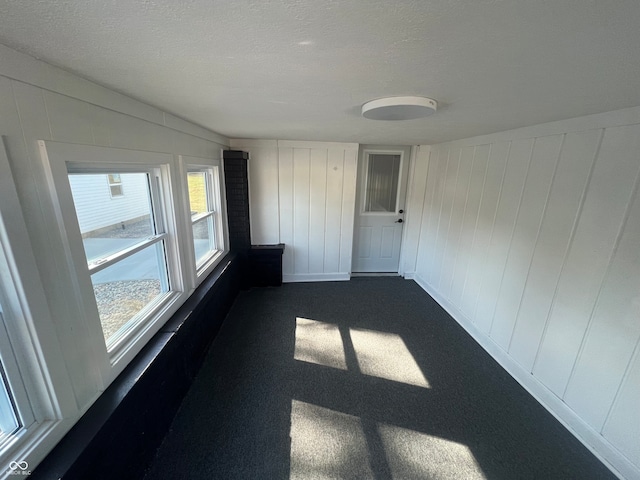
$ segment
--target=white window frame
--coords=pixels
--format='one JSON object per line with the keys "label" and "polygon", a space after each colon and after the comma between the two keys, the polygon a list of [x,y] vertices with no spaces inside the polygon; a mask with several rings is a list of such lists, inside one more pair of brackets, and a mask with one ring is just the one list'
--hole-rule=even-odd
{"label": "white window frame", "polygon": [[68,419],[77,413],[77,405],[53,327],[47,303],[19,202],[3,141],[0,136],[0,296],[3,312],[0,322],[0,355],[17,415],[21,426],[17,432],[2,441],[0,448],[0,474],[10,470],[11,462],[20,462],[20,473],[30,470],[29,466],[38,464],[70,427]]}
{"label": "white window frame", "polygon": [[[171,154],[82,145],[76,145],[47,141],[40,141],[41,154],[48,169],[51,198],[57,214],[56,222],[66,249],[66,259],[71,275],[78,306],[77,312],[78,318],[71,318],[70,322],[85,323],[84,328],[88,330],[90,343],[96,352],[101,352],[102,358],[96,358],[102,373],[105,387],[115,378],[188,297],[184,262],[181,252],[185,247],[182,239],[179,200],[179,190],[174,158]],[[138,319],[108,342],[108,348],[104,338],[90,276],[108,263],[113,263],[122,258],[114,258],[100,265],[88,266],[69,182],[69,173],[88,173],[101,174],[114,172],[121,173],[149,173],[154,208],[161,207],[154,214],[163,227],[163,233],[150,238],[144,246],[163,241],[165,245],[166,264],[171,290],[161,295],[137,314]],[[144,248],[138,244],[127,255]]]}
{"label": "white window frame", "polygon": [[[139,166],[141,167],[107,164],[96,165],[83,163],[71,163],[67,162],[68,174],[95,174],[132,173],[147,174],[149,181],[149,188],[151,211],[154,223],[159,233],[150,236],[127,248],[94,260],[87,265],[90,276],[118,263],[123,260],[151,246],[168,241],[168,236],[162,198],[162,189],[160,185],[162,174],[160,168],[148,166]],[[117,357],[118,351],[126,345],[141,327],[145,320],[154,315],[172,295],[171,288],[172,283],[170,279],[160,278],[163,288],[167,290],[142,309],[117,332],[106,341],[107,350],[112,357]]]}
{"label": "white window frame", "polygon": [[[18,293],[11,277],[5,245],[0,242],[0,303],[2,307],[0,313],[0,367],[4,371],[7,390],[13,404],[13,413],[16,417],[19,425],[16,431],[7,435],[0,434],[0,458],[5,458],[15,445],[24,436],[29,434],[32,427],[37,425],[36,416],[25,384],[25,380],[20,369],[16,354],[21,345],[20,338],[11,331],[11,327],[20,321],[19,312],[14,311]],[[0,388],[5,388],[4,381],[0,377]]]}
{"label": "white window frame", "polygon": [[201,270],[203,265],[219,250],[218,245],[219,245],[216,224],[216,217],[218,210],[214,205],[214,199],[216,195],[212,190],[216,190],[214,180],[215,172],[214,168],[208,167],[201,167],[195,168],[189,167],[187,174],[187,181],[190,174],[195,173],[199,173],[204,175],[205,189],[205,199],[207,210],[196,215],[191,215],[191,224],[193,232],[193,226],[202,221],[211,218],[213,224],[209,230],[209,238],[213,239],[215,247],[211,255],[198,263],[198,259],[195,257],[197,270]]}
{"label": "white window frame", "polygon": [[[224,186],[224,176],[222,160],[180,155],[179,162],[183,180],[183,209],[187,220],[186,229],[189,241],[189,258],[191,273],[194,282],[193,287],[199,285],[211,272],[228,251],[228,228],[226,212],[226,202]],[[215,241],[217,249],[208,257],[196,265],[194,240],[192,227],[194,223],[208,217],[213,218]],[[210,211],[204,213],[192,218],[190,207],[187,175],[191,172],[204,172],[210,185],[206,188]]]}

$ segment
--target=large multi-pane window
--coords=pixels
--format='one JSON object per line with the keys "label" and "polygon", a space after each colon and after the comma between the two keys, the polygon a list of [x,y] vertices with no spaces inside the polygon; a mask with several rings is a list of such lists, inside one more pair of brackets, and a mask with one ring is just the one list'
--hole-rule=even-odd
{"label": "large multi-pane window", "polygon": [[[161,194],[155,171],[88,173],[71,169],[69,179],[90,276],[104,336],[109,348],[143,317],[150,307],[157,303],[170,288],[165,251],[167,234],[160,198]],[[121,195],[114,195],[111,180],[118,178]],[[99,187],[104,184],[105,174],[109,179],[109,191]]]}
{"label": "large multi-pane window", "polygon": [[37,185],[43,215],[38,218],[46,235],[29,236],[4,148],[0,148],[0,343],[0,474],[4,465],[14,466],[22,475],[39,462],[50,447],[44,439],[65,432],[101,390],[105,389],[179,308],[193,290],[215,266],[225,251],[226,231],[220,161],[162,153],[42,141],[38,141],[46,180]]}
{"label": "large multi-pane window", "polygon": [[197,270],[201,270],[217,251],[221,250],[220,228],[218,218],[220,212],[216,200],[219,196],[219,183],[217,167],[203,167],[199,168],[190,168],[187,175],[189,204],[194,244],[194,253]]}

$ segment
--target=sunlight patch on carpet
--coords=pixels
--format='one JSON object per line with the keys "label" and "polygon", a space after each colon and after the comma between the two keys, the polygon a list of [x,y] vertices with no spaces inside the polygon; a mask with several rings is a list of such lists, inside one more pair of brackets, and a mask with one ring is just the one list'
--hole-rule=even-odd
{"label": "sunlight patch on carpet", "polygon": [[462,444],[442,438],[387,424],[378,424],[378,431],[382,441],[391,473],[393,478],[404,479],[404,478],[447,479],[485,480],[486,478],[469,448]]}
{"label": "sunlight patch on carpet", "polygon": [[360,370],[363,374],[368,375],[426,388],[430,388],[429,383],[401,337],[396,334],[363,329],[351,328],[350,334]]}
{"label": "sunlight patch on carpet", "polygon": [[342,478],[357,479],[374,479],[369,460],[366,438],[359,418],[293,399],[291,411],[291,451],[290,480],[325,480]]}
{"label": "sunlight patch on carpet", "polygon": [[337,325],[300,317],[296,317],[295,347],[294,358],[298,360],[312,363],[343,370],[347,369],[345,354],[340,332]]}

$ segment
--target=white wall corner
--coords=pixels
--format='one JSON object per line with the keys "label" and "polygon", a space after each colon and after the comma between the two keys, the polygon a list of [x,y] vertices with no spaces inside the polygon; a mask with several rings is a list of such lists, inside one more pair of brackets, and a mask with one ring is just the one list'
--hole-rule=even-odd
{"label": "white wall corner", "polygon": [[415,145],[411,147],[410,161],[408,175],[407,194],[405,204],[405,226],[403,230],[403,234],[401,248],[399,274],[405,275],[410,272],[415,273],[417,264],[418,250],[420,239],[420,234],[422,227],[422,216],[424,205],[424,197],[425,193],[429,158],[431,147],[427,145]]}

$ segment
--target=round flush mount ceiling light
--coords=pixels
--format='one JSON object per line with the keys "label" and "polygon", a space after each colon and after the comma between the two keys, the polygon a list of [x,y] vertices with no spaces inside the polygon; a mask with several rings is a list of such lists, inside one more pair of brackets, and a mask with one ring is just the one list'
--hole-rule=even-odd
{"label": "round flush mount ceiling light", "polygon": [[366,103],[362,106],[362,115],[366,118],[376,120],[388,120],[392,121],[401,120],[408,120],[426,117],[436,112],[437,108],[437,102],[431,98],[414,96],[403,96],[399,97],[388,97],[370,101]]}

